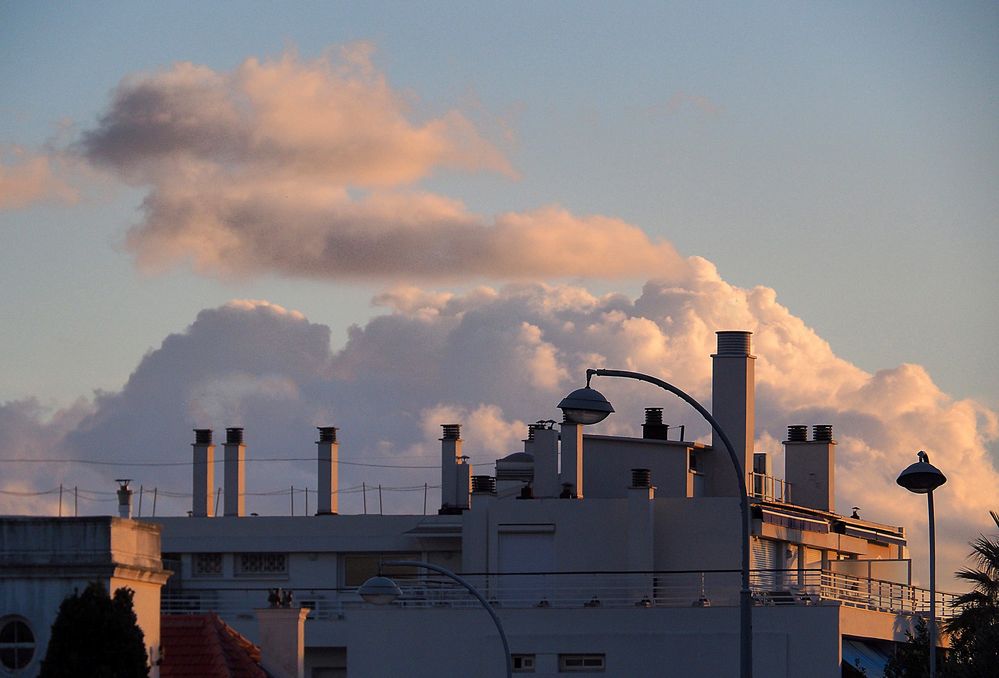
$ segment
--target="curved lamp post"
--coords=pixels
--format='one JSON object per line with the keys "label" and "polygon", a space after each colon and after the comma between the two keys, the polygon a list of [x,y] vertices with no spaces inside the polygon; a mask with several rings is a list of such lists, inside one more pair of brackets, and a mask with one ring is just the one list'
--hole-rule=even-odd
{"label": "curved lamp post", "polygon": [[740,594],[740,678],[752,678],[752,604],[750,582],[750,514],[745,472],[727,435],[712,415],[695,399],[680,389],[667,382],[652,376],[637,372],[603,369],[586,369],[586,387],[574,391],[564,398],[559,405],[569,422],[579,424],[595,424],[605,418],[615,410],[601,393],[590,387],[590,381],[593,376],[603,376],[629,378],[653,384],[676,395],[689,404],[706,420],[722,441],[731,459],[738,483],[741,515],[742,580]]}
{"label": "curved lamp post", "polygon": [[[394,560],[392,561],[383,561],[382,565],[391,566],[414,567],[422,568],[436,572],[449,578],[461,585],[480,602],[482,606],[490,615],[498,631],[502,642],[505,659],[506,674],[508,678],[512,678],[512,658],[507,637],[500,620],[492,606],[478,590],[463,578],[446,568],[434,564],[418,561]],[[401,596],[401,591],[396,582],[389,578],[382,576],[377,576],[368,579],[357,591],[366,602],[382,605],[390,603]]]}
{"label": "curved lamp post", "polygon": [[946,482],[946,477],[941,471],[929,463],[928,456],[925,451],[919,451],[917,455],[918,461],[907,467],[897,478],[897,484],[914,493],[927,495],[928,507],[930,595],[930,617],[928,630],[930,658],[929,677],[934,678],[936,667],[936,618],[935,561],[935,525],[933,491]]}

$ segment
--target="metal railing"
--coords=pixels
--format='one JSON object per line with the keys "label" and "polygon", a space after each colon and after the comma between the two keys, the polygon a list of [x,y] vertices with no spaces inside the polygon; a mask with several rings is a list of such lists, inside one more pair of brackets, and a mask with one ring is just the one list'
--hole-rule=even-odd
{"label": "metal railing", "polygon": [[751,497],[764,500],[785,503],[791,503],[791,483],[775,476],[761,473],[749,472],[747,476],[747,487]]}
{"label": "metal railing", "polygon": [[[741,573],[737,570],[709,571],[539,573],[509,574],[462,574],[498,608],[645,608],[738,606]],[[929,590],[895,582],[859,577],[827,570],[753,570],[752,575],[753,600],[757,606],[799,606],[835,604],[895,614],[922,614],[930,610]],[[268,588],[212,589],[164,593],[161,606],[163,614],[195,614],[213,611],[224,617],[251,619],[254,608],[267,607]],[[426,575],[394,576],[404,594],[393,604],[406,608],[477,607],[478,602],[446,578]],[[342,616],[344,609],[363,604],[355,588],[295,589],[295,603],[312,609],[308,619],[330,619]],[[937,592],[937,611],[941,619],[953,615],[955,594]]]}

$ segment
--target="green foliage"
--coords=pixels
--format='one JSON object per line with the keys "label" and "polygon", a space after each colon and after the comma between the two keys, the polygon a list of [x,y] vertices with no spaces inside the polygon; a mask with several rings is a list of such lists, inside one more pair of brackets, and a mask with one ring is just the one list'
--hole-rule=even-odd
{"label": "green foliage", "polygon": [[[975,563],[976,568],[965,568],[957,572],[956,576],[973,584],[973,589],[957,598],[953,604],[960,611],[945,627],[951,635],[950,676],[957,678],[994,678],[999,675],[999,536],[991,537],[981,535],[971,543],[973,550],[970,556]],[[990,512],[993,519],[999,529],[999,514]]]}
{"label": "green foliage", "polygon": [[111,598],[101,583],[95,582],[90,584],[82,594],[74,594],[63,601],[53,626],[47,652],[41,667],[40,678],[77,678],[84,676],[95,678],[125,678],[148,677],[148,671],[144,637],[133,609],[133,592],[126,588],[118,589]]}

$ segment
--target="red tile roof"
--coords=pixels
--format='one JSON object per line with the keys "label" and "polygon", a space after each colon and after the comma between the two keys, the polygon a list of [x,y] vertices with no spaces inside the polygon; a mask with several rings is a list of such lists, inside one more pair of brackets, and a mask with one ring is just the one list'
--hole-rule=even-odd
{"label": "red tile roof", "polygon": [[161,615],[161,645],[163,649],[163,658],[160,668],[160,678],[267,678],[268,674],[259,666],[260,649],[224,622],[215,614],[198,615]]}

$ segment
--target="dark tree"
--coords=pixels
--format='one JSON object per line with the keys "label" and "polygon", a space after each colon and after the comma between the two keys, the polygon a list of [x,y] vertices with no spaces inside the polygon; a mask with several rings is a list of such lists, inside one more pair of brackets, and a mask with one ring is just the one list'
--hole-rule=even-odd
{"label": "dark tree", "polygon": [[[999,538],[981,535],[971,543],[973,550],[970,556],[977,566],[957,571],[956,576],[972,584],[974,589],[956,598],[953,606],[959,611],[946,625],[947,631],[951,634],[950,675],[961,678],[993,678],[999,675]],[[995,523],[999,528],[999,514],[990,512]]]}
{"label": "dark tree", "polygon": [[53,624],[47,651],[41,667],[40,678],[74,678],[85,676],[96,678],[132,678],[149,676],[143,632],[137,625],[137,619],[133,609],[133,590],[120,587],[111,598],[102,584],[95,582],[90,584],[82,594],[75,594],[65,599]]}
{"label": "dark tree", "polygon": [[[914,632],[906,630],[907,642],[895,644],[895,650],[884,670],[884,678],[929,678],[929,640],[927,623],[923,617],[916,617],[914,627]],[[938,662],[940,657],[938,652]]]}

